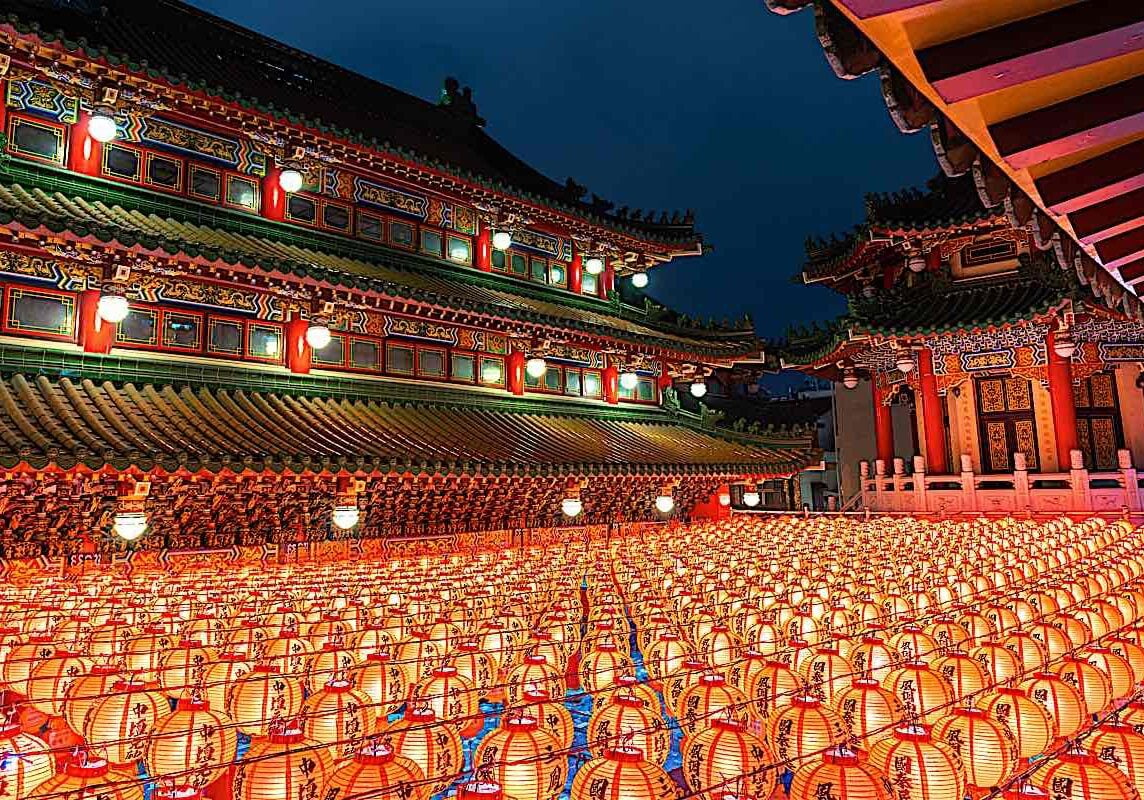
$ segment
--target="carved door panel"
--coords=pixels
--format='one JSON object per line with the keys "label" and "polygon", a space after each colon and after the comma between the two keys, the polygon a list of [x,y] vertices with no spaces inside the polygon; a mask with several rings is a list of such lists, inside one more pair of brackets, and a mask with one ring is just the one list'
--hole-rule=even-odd
{"label": "carved door panel", "polygon": [[982,470],[986,473],[1005,473],[1014,471],[1013,454],[1018,451],[1025,455],[1027,470],[1039,471],[1040,465],[1030,382],[1024,378],[999,376],[978,378],[975,382],[981,449]]}
{"label": "carved door panel", "polygon": [[1117,469],[1117,450],[1123,446],[1123,433],[1114,377],[1111,373],[1099,372],[1074,384],[1074,391],[1077,419],[1078,447],[1084,455],[1084,462],[1087,469],[1097,471],[1112,471]]}

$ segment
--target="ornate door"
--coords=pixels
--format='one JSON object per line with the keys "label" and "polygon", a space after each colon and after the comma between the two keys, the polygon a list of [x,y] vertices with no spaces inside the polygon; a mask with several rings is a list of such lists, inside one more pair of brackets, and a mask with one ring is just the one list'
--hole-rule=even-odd
{"label": "ornate door", "polygon": [[1018,377],[991,376],[976,379],[975,384],[981,447],[982,471],[986,473],[1007,473],[1013,470],[1013,453],[1020,452],[1025,455],[1027,470],[1038,471],[1040,467],[1031,385],[1028,380]]}
{"label": "ornate door", "polygon": [[1074,384],[1074,393],[1077,421],[1078,447],[1084,455],[1086,469],[1098,471],[1111,471],[1117,469],[1117,450],[1123,446],[1123,434],[1114,377],[1111,373],[1099,372]]}

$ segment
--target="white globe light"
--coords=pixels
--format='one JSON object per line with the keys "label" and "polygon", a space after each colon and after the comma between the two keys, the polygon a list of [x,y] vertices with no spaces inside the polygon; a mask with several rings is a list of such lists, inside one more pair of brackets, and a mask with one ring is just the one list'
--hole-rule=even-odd
{"label": "white globe light", "polygon": [[302,188],[304,181],[304,176],[298,169],[288,168],[282,170],[279,174],[278,181],[280,188],[288,193],[293,193],[297,192]]}
{"label": "white globe light", "polygon": [[852,389],[856,388],[859,382],[858,374],[852,369],[847,369],[844,373],[842,382],[845,388],[853,390]]}
{"label": "white globe light", "polygon": [[305,336],[308,345],[315,350],[320,350],[326,347],[331,341],[331,333],[329,329],[326,325],[319,323],[312,323],[307,329]]}
{"label": "white globe light", "polygon": [[97,312],[100,318],[109,323],[116,324],[123,321],[129,312],[129,305],[126,297],[119,294],[104,294],[98,299]]}
{"label": "white globe light", "polygon": [[124,512],[115,514],[113,521],[113,531],[116,536],[128,542],[134,541],[141,537],[147,530],[147,521],[146,514],[142,512]]}
{"label": "white globe light", "polygon": [[591,275],[598,275],[602,273],[604,269],[604,264],[602,259],[597,256],[592,256],[585,260],[584,267],[586,272]]}
{"label": "white globe light", "polygon": [[910,353],[904,352],[896,359],[896,368],[905,375],[913,371],[916,366],[916,361]]}
{"label": "white globe light", "polygon": [[729,506],[731,502],[731,497],[729,493],[720,493],[718,496],[718,502],[720,506],[725,507]]}
{"label": "white globe light", "polygon": [[747,491],[743,493],[743,504],[751,508],[758,506],[761,501],[760,494],[756,491]]}
{"label": "white globe light", "polygon": [[338,528],[342,530],[347,530],[352,528],[357,525],[360,519],[360,509],[355,505],[339,505],[334,508],[332,518],[333,524]]}
{"label": "white globe light", "polygon": [[562,500],[561,508],[564,515],[570,518],[575,518],[582,512],[583,508],[582,501],[578,498],[569,497]]}
{"label": "white globe light", "polygon": [[673,497],[669,495],[660,495],[655,500],[655,508],[662,514],[668,514],[672,512],[675,506]]}
{"label": "white globe light", "polygon": [[1054,337],[1053,347],[1055,354],[1064,359],[1068,359],[1073,356],[1077,348],[1076,343],[1066,331],[1057,333]]}
{"label": "white globe light", "polygon": [[109,113],[105,111],[96,111],[90,118],[88,122],[88,134],[96,141],[102,143],[106,143],[115,139],[117,134],[117,126],[114,117]]}
{"label": "white globe light", "polygon": [[695,381],[690,386],[690,394],[696,398],[703,398],[707,393],[707,384],[703,381]]}
{"label": "white globe light", "polygon": [[637,374],[633,372],[624,372],[619,377],[619,383],[622,388],[627,391],[633,391],[638,385],[639,380]]}
{"label": "white globe light", "polygon": [[528,376],[535,379],[539,379],[543,377],[547,370],[547,364],[544,358],[540,357],[533,357],[526,360],[525,369]]}
{"label": "white globe light", "polygon": [[631,279],[631,283],[635,288],[640,289],[647,287],[649,283],[649,277],[646,272],[637,272],[632,274]]}
{"label": "white globe light", "polygon": [[492,237],[492,246],[498,250],[506,250],[511,246],[513,241],[511,234],[507,231],[496,231]]}

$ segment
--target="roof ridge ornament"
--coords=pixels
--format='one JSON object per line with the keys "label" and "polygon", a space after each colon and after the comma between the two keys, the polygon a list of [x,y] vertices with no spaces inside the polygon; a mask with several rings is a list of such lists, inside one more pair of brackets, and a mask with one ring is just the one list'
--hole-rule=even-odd
{"label": "roof ridge ornament", "polygon": [[460,117],[468,120],[478,127],[484,127],[486,120],[479,116],[476,105],[472,97],[472,90],[470,86],[461,87],[457,78],[449,76],[444,79],[443,88],[437,105]]}

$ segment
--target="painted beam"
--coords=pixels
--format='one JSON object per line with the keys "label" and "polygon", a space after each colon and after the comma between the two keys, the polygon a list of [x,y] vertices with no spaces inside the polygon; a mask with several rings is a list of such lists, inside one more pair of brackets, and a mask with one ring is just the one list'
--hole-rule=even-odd
{"label": "painted beam", "polygon": [[1109,269],[1118,268],[1144,256],[1144,227],[1139,227],[1129,231],[1099,242],[1095,246],[1098,255],[1105,267]]}
{"label": "painted beam", "polygon": [[1144,76],[1140,76],[1040,109],[990,125],[989,131],[1000,153],[1011,167],[1020,169],[1144,133]]}
{"label": "painted beam", "polygon": [[1144,224],[1144,188],[1140,188],[1077,211],[1068,216],[1074,231],[1083,243],[1092,244],[1119,235]]}
{"label": "painted beam", "polygon": [[1136,0],[1087,0],[992,28],[961,38],[919,50],[917,58],[927,78],[946,102],[954,103],[1144,49],[1144,4]]}
{"label": "painted beam", "polygon": [[937,4],[943,0],[841,0],[841,4],[851,11],[857,18],[864,19],[880,16],[918,7]]}
{"label": "painted beam", "polygon": [[1035,184],[1042,200],[1048,209],[1057,214],[1069,214],[1135,190],[1144,187],[1144,139],[1120,147],[1098,156],[1036,179]]}

